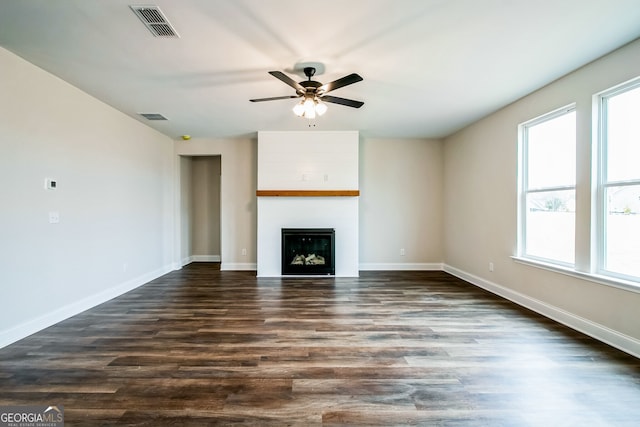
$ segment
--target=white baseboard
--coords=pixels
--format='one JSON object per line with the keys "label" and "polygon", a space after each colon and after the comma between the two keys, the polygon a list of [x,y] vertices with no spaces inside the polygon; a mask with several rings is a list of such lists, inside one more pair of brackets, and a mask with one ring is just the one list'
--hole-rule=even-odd
{"label": "white baseboard", "polygon": [[221,271],[257,271],[257,263],[234,263],[222,262],[220,268]]}
{"label": "white baseboard", "polygon": [[359,271],[400,271],[398,270],[407,271],[415,270],[424,271],[441,271],[443,268],[443,264],[439,263],[359,263]]}
{"label": "white baseboard", "polygon": [[175,269],[173,264],[172,264],[130,280],[60,308],[34,319],[0,332],[0,348],[4,347],[55,324],[110,300],[124,294],[161,276]]}
{"label": "white baseboard", "polygon": [[190,257],[192,262],[220,262],[221,260],[221,256],[219,255],[193,255]]}
{"label": "white baseboard", "polygon": [[640,341],[634,338],[611,329],[605,326],[528,296],[461,270],[445,264],[444,271],[479,287],[538,313],[542,315],[612,346],[636,357],[640,358]]}

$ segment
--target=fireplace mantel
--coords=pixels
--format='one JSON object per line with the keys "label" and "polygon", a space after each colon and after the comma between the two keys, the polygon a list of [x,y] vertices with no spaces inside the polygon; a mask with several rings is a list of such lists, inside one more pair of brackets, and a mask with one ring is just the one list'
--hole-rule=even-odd
{"label": "fireplace mantel", "polygon": [[256,190],[256,196],[261,197],[358,197],[360,193],[359,190]]}

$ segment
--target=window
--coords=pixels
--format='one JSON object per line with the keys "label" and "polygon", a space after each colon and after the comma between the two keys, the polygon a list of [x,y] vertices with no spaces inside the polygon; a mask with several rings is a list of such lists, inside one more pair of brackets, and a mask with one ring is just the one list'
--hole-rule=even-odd
{"label": "window", "polygon": [[520,184],[519,215],[520,232],[518,246],[519,256],[572,267],[575,257],[575,193],[576,171],[576,115],[574,106],[566,107],[520,125],[520,157],[519,180]]}
{"label": "window", "polygon": [[[577,124],[575,104],[565,107],[528,121],[519,125],[518,188],[518,224],[516,260],[582,278],[640,292],[640,77],[593,96],[593,121],[585,117]],[[584,155],[577,157],[576,128],[580,125],[581,134],[587,136],[587,123],[593,123],[592,139],[582,138],[580,144],[587,144],[593,148],[591,166]],[[576,210],[576,188],[585,196],[588,192],[584,178],[591,173],[591,209],[584,203]],[[576,235],[576,217],[580,232],[588,235]],[[576,170],[581,171],[579,184],[576,177]],[[591,237],[585,224],[591,224]]]}
{"label": "window", "polygon": [[599,158],[596,219],[597,229],[598,273],[635,281],[640,280],[640,80],[636,80],[599,95]]}

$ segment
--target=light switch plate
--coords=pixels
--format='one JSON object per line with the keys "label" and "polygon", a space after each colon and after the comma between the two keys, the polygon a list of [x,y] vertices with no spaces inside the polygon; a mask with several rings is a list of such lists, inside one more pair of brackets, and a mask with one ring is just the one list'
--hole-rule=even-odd
{"label": "light switch plate", "polygon": [[55,223],[59,223],[60,221],[60,219],[59,212],[52,211],[50,212],[49,213],[49,223],[53,224]]}
{"label": "light switch plate", "polygon": [[46,178],[45,181],[45,189],[49,189],[54,190],[57,188],[57,180],[49,178]]}

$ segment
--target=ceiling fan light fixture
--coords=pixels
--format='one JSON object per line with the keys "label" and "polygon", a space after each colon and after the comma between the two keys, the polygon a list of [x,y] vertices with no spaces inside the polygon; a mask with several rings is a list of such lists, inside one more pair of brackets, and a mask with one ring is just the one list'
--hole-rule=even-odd
{"label": "ceiling fan light fixture", "polygon": [[314,119],[316,115],[315,107],[315,103],[313,99],[307,98],[304,102],[303,106],[304,108],[304,117],[310,119]]}
{"label": "ceiling fan light fixture", "polygon": [[304,115],[305,111],[305,107],[304,107],[303,103],[298,103],[293,107],[293,111],[295,115],[301,117]]}
{"label": "ceiling fan light fixture", "polygon": [[308,119],[314,119],[316,115],[321,116],[326,113],[328,108],[326,104],[320,101],[317,97],[313,98],[308,95],[305,99],[294,105],[293,110],[294,114],[299,117],[304,117]]}
{"label": "ceiling fan light fixture", "polygon": [[328,108],[326,104],[316,100],[315,111],[319,116],[321,116],[326,113],[326,112]]}

